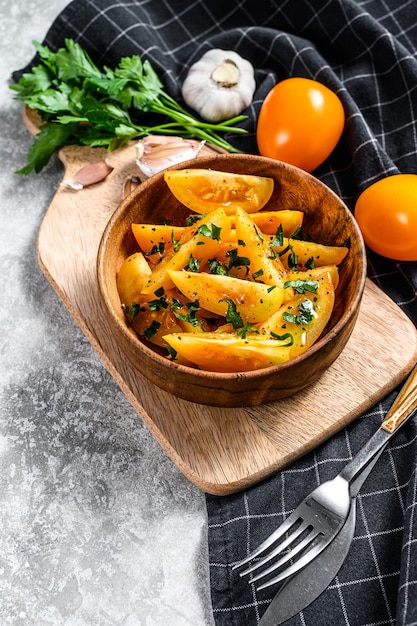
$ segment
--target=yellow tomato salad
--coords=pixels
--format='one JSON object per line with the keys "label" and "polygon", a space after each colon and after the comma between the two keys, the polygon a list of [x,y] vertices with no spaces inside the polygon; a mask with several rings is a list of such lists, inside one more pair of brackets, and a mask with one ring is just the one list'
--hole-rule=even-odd
{"label": "yellow tomato salad", "polygon": [[127,321],[138,335],[165,349],[168,358],[187,365],[210,371],[223,373],[255,370],[283,363],[304,352],[319,338],[329,321],[333,309],[339,277],[338,267],[348,253],[348,247],[325,245],[299,239],[303,220],[303,212],[295,210],[262,211],[273,191],[273,180],[267,177],[233,174],[201,169],[165,171],[165,180],[173,195],[190,209],[190,216],[182,226],[162,224],[132,224],[132,231],[139,248],[122,263],[117,278],[117,287]]}

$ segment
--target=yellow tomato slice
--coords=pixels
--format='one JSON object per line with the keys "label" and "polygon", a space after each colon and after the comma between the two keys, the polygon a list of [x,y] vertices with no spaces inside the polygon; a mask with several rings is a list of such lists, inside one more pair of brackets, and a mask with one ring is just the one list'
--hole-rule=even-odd
{"label": "yellow tomato slice", "polygon": [[282,286],[283,282],[282,275],[285,269],[277,256],[274,260],[268,256],[268,248],[264,242],[264,237],[256,224],[252,221],[251,216],[241,209],[236,208],[236,235],[237,239],[239,256],[248,258],[250,263],[248,279],[254,280],[258,280],[268,285],[273,285]]}
{"label": "yellow tomato slice", "polygon": [[[348,253],[348,248],[344,246],[330,246],[302,240],[294,239],[289,239],[284,237],[282,246],[272,246],[278,255],[290,245],[298,260],[298,264],[303,266],[311,259],[313,259],[315,266],[320,266],[336,264],[339,265]],[[288,260],[289,252],[287,252],[280,257],[284,265],[288,265]],[[269,236],[270,243],[273,241],[273,237]]]}
{"label": "yellow tomato slice", "polygon": [[[166,343],[163,339],[164,335],[171,333],[180,332],[194,333],[203,332],[206,325],[204,318],[204,314],[209,312],[198,310],[198,318],[195,324],[187,320],[189,312],[186,305],[186,301],[182,296],[178,290],[174,288],[163,293],[161,297],[150,298],[141,294],[137,303],[140,305],[132,319],[130,311],[127,311],[127,317],[132,327],[138,335],[143,335],[151,342],[166,348]],[[165,301],[166,306],[157,306]],[[172,306],[174,299],[176,303],[175,307]],[[178,312],[182,317],[177,317]],[[182,302],[183,306],[177,306]]]}
{"label": "yellow tomato slice", "polygon": [[191,301],[197,300],[202,308],[208,310],[217,315],[226,316],[228,309],[228,299],[235,304],[237,313],[241,316],[243,323],[252,323],[264,321],[279,309],[282,303],[284,294],[283,288],[273,286],[272,288],[265,284],[248,281],[225,275],[169,270],[169,275],[172,281],[183,294]]}
{"label": "yellow tomato slice", "polygon": [[151,274],[151,270],[145,258],[141,252],[136,252],[128,257],[123,263],[119,270],[117,277],[117,287],[120,299],[122,304],[129,306],[133,303],[138,303],[142,289],[147,282]]}
{"label": "yellow tomato slice", "polygon": [[319,281],[323,279],[323,274],[327,274],[330,278],[332,282],[334,289],[336,290],[339,283],[339,270],[337,265],[325,265],[327,266],[317,267],[309,270],[297,272],[288,272],[285,281],[306,281],[310,280],[315,281]]}
{"label": "yellow tomato slice", "polygon": [[148,254],[155,246],[158,248],[160,244],[171,245],[175,242],[178,242],[181,238],[185,239],[187,233],[189,232],[191,237],[191,231],[189,227],[185,227],[166,225],[144,224],[132,223],[132,231],[136,241],[143,252]]}
{"label": "yellow tomato slice", "polygon": [[[288,333],[293,336],[293,344],[290,349],[290,358],[297,356],[309,348],[321,335],[329,320],[334,307],[335,291],[330,272],[325,272],[316,275],[318,286],[316,293],[306,292],[302,294],[296,294],[292,300],[283,304],[279,311],[262,324],[258,325],[258,329],[261,334],[273,334],[280,337]],[[301,315],[303,311],[311,311],[311,321],[303,321]],[[293,315],[298,319],[298,323],[289,320],[287,315]]]}
{"label": "yellow tomato slice", "polygon": [[164,178],[173,195],[183,204],[197,213],[203,214],[222,206],[228,215],[234,213],[236,207],[240,207],[251,213],[259,211],[266,205],[272,194],[274,186],[273,178],[252,175],[238,174],[198,168],[168,171],[164,172]]}
{"label": "yellow tomato slice", "polygon": [[[191,257],[197,260],[206,260],[210,258],[215,258],[217,252],[221,246],[222,239],[228,239],[230,232],[230,221],[223,209],[219,209],[211,212],[194,225],[194,235],[184,243],[178,246],[178,250],[174,249],[170,249],[164,259],[154,268],[150,277],[142,291],[143,294],[152,294],[162,287],[166,290],[174,286],[168,270],[180,270],[186,267],[189,263]],[[219,240],[209,234],[215,230],[219,233]],[[207,231],[203,230],[206,226]]]}
{"label": "yellow tomato slice", "polygon": [[[292,210],[278,210],[276,211],[264,211],[253,213],[251,213],[251,218],[261,231],[265,234],[275,235],[280,226],[282,227],[284,236],[289,236],[294,234],[302,225],[304,214],[302,211]],[[231,217],[232,225],[232,230],[235,226],[235,221],[233,217]]]}
{"label": "yellow tomato slice", "polygon": [[225,373],[255,370],[283,363],[289,360],[289,351],[288,342],[271,339],[256,335],[251,335],[243,339],[230,333],[207,333],[197,334],[179,333],[166,335],[164,339],[181,357],[195,364],[205,370]]}
{"label": "yellow tomato slice", "polygon": [[137,334],[143,336],[151,330],[155,329],[152,335],[147,336],[148,341],[160,346],[167,347],[163,337],[168,333],[184,332],[184,327],[175,315],[173,311],[169,309],[157,311],[151,311],[148,307],[143,306],[138,314],[134,319],[131,324]]}

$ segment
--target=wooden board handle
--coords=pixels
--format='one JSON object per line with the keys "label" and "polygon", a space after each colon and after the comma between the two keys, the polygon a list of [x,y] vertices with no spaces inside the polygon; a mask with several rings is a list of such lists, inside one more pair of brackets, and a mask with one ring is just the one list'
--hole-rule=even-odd
{"label": "wooden board handle", "polygon": [[395,432],[403,422],[413,411],[417,409],[417,365],[408,378],[402,389],[384,420],[381,427],[385,430],[391,433]]}

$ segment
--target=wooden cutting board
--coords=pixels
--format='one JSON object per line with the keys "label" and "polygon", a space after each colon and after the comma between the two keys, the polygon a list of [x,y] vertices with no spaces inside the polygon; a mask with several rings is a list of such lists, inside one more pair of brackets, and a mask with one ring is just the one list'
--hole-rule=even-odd
{"label": "wooden cutting board", "polygon": [[121,200],[126,177],[138,175],[133,145],[109,155],[102,149],[71,147],[61,150],[59,156],[65,167],[64,180],[71,177],[83,165],[108,157],[115,169],[105,181],[76,192],[62,185],[54,197],[40,228],[37,244],[38,259],[44,273],[104,363],[160,445],[189,480],[206,492],[217,495],[230,494],[252,485],[284,467],[319,444],[351,422],[401,382],[417,360],[417,332],[413,324],[383,292],[368,280],[357,324],[345,350],[327,372],[314,385],[293,397],[258,407],[225,409],[190,403],[170,395],[150,383],[131,367],[116,344],[107,325],[96,279],[96,257],[101,236],[107,222]]}

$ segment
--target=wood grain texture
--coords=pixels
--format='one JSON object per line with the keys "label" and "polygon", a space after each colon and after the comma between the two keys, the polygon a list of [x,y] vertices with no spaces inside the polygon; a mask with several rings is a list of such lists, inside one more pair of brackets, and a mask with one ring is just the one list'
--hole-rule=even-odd
{"label": "wood grain texture", "polygon": [[[38,235],[37,250],[40,266],[53,287],[138,413],[165,451],[188,479],[204,491],[219,495],[230,494],[252,485],[284,467],[335,433],[358,416],[403,380],[417,360],[417,333],[413,324],[387,296],[368,279],[357,323],[347,346],[339,357],[317,382],[293,397],[260,406],[226,409],[187,402],[157,388],[133,368],[121,352],[110,331],[100,298],[96,276],[96,258],[101,237],[107,222],[122,198],[126,177],[137,174],[133,145],[109,156],[116,170],[103,182],[75,193],[61,185],[46,213]],[[61,151],[59,155],[65,167],[65,178],[71,177],[81,166],[108,156],[103,150],[71,147]]]}

